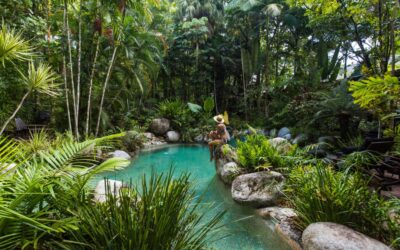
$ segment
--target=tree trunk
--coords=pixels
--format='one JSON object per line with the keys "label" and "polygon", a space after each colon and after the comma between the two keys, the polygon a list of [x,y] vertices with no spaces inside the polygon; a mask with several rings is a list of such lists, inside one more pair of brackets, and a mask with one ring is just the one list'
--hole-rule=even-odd
{"label": "tree trunk", "polygon": [[[245,70],[243,54],[244,54],[243,52],[241,53],[241,57],[242,75],[243,92],[244,106],[244,110],[245,118],[246,122],[248,120],[247,107],[247,102],[246,87],[246,83]],[[241,50],[245,49],[243,48],[241,48]]]}
{"label": "tree trunk", "polygon": [[99,130],[101,118],[101,114],[103,109],[103,105],[105,96],[105,94],[107,87],[111,74],[115,59],[116,53],[118,48],[117,44],[114,48],[113,52],[109,65],[105,81],[103,86],[102,95],[100,103],[99,111],[98,116],[95,134],[96,138],[97,137]]}
{"label": "tree trunk", "polygon": [[398,11],[400,7],[399,5],[400,5],[399,1],[396,1],[395,6],[393,12],[393,17],[391,23],[391,35],[390,33],[391,39],[392,52],[391,69],[391,73],[394,77],[395,73],[395,69],[396,53],[396,43],[395,39],[396,27],[395,25],[398,14]]}
{"label": "tree trunk", "polygon": [[347,79],[347,69],[348,65],[347,67],[348,55],[348,50],[346,46],[346,48],[344,58],[344,79]]}
{"label": "tree trunk", "polygon": [[31,92],[32,91],[28,91],[23,97],[18,105],[16,109],[13,113],[7,120],[3,125],[2,129],[1,127],[0,136],[1,136],[8,125],[14,118],[22,106],[25,100]]}
{"label": "tree trunk", "polygon": [[88,136],[89,132],[89,126],[91,111],[91,100],[93,84],[94,77],[96,64],[99,52],[100,46],[100,35],[98,35],[96,45],[95,53],[93,61],[91,73],[90,77],[89,88],[88,96],[87,109],[86,119],[85,130],[85,135]]}
{"label": "tree trunk", "polygon": [[68,83],[67,78],[66,61],[65,56],[63,56],[63,67],[64,85],[65,89],[66,103],[67,112],[68,120],[69,131],[72,131],[72,127],[70,111],[69,98]]}
{"label": "tree trunk", "polygon": [[81,65],[82,37],[82,0],[80,2],[79,12],[78,23],[78,45],[77,72],[77,80],[76,105],[76,117],[75,122],[76,136],[78,140],[79,138],[79,119],[80,99],[80,95],[81,69]]}
{"label": "tree trunk", "polygon": [[73,67],[71,39],[69,27],[68,8],[68,4],[66,0],[64,0],[64,20],[65,30],[67,37],[67,42],[69,61],[70,75],[72,94],[73,108],[74,114],[75,128],[75,134],[77,138],[78,136],[77,117],[76,108],[75,87],[74,80]]}

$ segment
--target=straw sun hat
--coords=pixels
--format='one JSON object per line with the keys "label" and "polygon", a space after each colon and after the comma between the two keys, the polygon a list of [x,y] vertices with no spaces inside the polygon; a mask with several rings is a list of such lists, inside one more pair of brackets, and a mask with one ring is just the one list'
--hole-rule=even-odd
{"label": "straw sun hat", "polygon": [[223,115],[218,115],[213,117],[214,121],[218,123],[219,124],[223,124],[225,122],[224,119]]}

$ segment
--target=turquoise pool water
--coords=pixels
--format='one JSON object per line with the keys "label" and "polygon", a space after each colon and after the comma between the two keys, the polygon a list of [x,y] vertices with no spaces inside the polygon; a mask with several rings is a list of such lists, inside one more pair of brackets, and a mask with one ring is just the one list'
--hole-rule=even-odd
{"label": "turquoise pool water", "polygon": [[106,174],[98,178],[105,177],[129,182],[138,183],[141,177],[145,174],[149,176],[152,170],[158,173],[168,173],[172,164],[174,167],[174,176],[179,176],[182,172],[187,172],[191,173],[191,178],[193,182],[196,193],[200,194],[204,194],[203,202],[212,203],[214,212],[219,209],[223,209],[227,211],[224,217],[223,222],[222,235],[228,235],[225,238],[211,243],[210,247],[220,250],[257,250],[261,249],[274,250],[285,250],[290,249],[273,231],[273,223],[270,221],[266,221],[256,216],[253,209],[237,205],[232,199],[230,193],[230,189],[221,182],[216,175],[214,163],[209,162],[209,157],[208,148],[200,145],[174,145],[150,151],[142,151],[137,158],[133,160],[130,166],[122,170]]}

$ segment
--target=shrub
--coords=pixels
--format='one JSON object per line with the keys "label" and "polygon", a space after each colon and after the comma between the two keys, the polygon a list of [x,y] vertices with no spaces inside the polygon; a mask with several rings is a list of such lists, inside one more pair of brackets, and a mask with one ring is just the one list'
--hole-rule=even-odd
{"label": "shrub", "polygon": [[146,139],[143,134],[135,131],[128,131],[122,139],[122,143],[123,149],[129,152],[134,152],[139,149],[143,147],[143,143],[144,143]]}
{"label": "shrub", "polygon": [[198,213],[198,203],[194,201],[195,195],[191,188],[188,174],[184,174],[174,180],[171,172],[166,176],[152,174],[148,181],[144,175],[138,188],[129,188],[121,189],[119,197],[115,198],[112,194],[108,193],[105,204],[87,204],[83,206],[76,212],[80,222],[79,231],[74,233],[74,240],[86,245],[91,249],[103,249],[105,245],[109,249],[204,249],[211,238],[210,232],[215,232],[215,227],[222,218],[223,213],[218,213],[203,224],[203,214]]}
{"label": "shrub", "polygon": [[384,241],[388,243],[391,239],[387,229],[383,227],[384,223],[389,221],[388,214],[388,205],[375,193],[371,192],[368,188],[367,183],[360,174],[345,172],[337,172],[328,166],[319,164],[314,167],[310,166],[304,167],[297,167],[289,175],[287,186],[287,194],[292,205],[298,214],[297,226],[301,229],[305,228],[310,224],[316,222],[333,222],[346,225],[366,234]]}
{"label": "shrub", "polygon": [[369,167],[376,166],[380,160],[382,160],[383,156],[377,153],[368,151],[361,151],[357,152],[354,152],[345,156],[341,162],[339,164],[340,167],[344,169],[348,169],[354,171],[367,172],[369,168]]}
{"label": "shrub", "polygon": [[164,101],[159,103],[157,110],[159,116],[169,119],[173,128],[179,130],[179,132],[181,127],[187,127],[186,125],[190,123],[191,116],[190,115],[190,111],[187,105],[180,100],[166,100]]}
{"label": "shrub", "polygon": [[283,155],[280,154],[269,142],[263,135],[254,134],[247,137],[245,142],[238,141],[237,150],[238,158],[240,165],[246,168],[254,170],[272,168],[270,167],[278,168],[285,167],[286,163],[287,163]]}

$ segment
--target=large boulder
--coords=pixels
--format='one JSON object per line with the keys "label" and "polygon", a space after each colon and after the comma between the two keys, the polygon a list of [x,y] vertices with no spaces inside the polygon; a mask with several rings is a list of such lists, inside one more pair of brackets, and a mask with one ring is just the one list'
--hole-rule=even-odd
{"label": "large boulder", "polygon": [[224,164],[222,165],[224,166],[219,166],[217,169],[217,173],[218,175],[225,184],[231,184],[236,177],[242,172],[242,170],[238,165],[237,163],[233,162],[229,162]]}
{"label": "large boulder", "polygon": [[174,131],[168,131],[166,134],[166,140],[169,142],[178,142],[180,138],[180,134],[178,132]]}
{"label": "large boulder", "polygon": [[283,138],[278,137],[276,138],[270,139],[269,142],[273,148],[274,147],[279,153],[283,154],[287,154],[292,148],[292,146],[288,140]]}
{"label": "large boulder", "polygon": [[94,193],[94,199],[96,202],[103,203],[107,200],[106,199],[107,192],[112,195],[116,197],[119,197],[120,189],[124,187],[123,183],[120,181],[108,179],[107,180],[103,180],[99,181],[95,188]]}
{"label": "large boulder", "polygon": [[284,178],[283,175],[277,172],[271,171],[265,171],[263,172],[259,172],[241,175],[234,179],[231,190],[232,198],[237,202],[241,204],[259,208],[259,207],[263,207],[275,205],[282,192]]}
{"label": "large boulder", "polygon": [[109,154],[113,157],[122,158],[127,160],[131,159],[131,156],[126,152],[121,150],[117,150]]}
{"label": "large boulder", "polygon": [[290,129],[286,127],[281,128],[278,132],[278,135],[276,136],[283,138],[287,137],[286,136],[286,135],[290,135],[291,133],[290,134]]}
{"label": "large boulder", "polygon": [[154,133],[156,135],[164,135],[170,128],[170,122],[168,119],[162,118],[156,118],[158,119],[153,119],[149,127],[150,132]]}
{"label": "large boulder", "polygon": [[348,227],[339,224],[328,222],[317,222],[309,225],[304,231],[302,237],[302,241],[304,250],[390,250],[391,248],[382,243],[363,234],[353,230]]}

